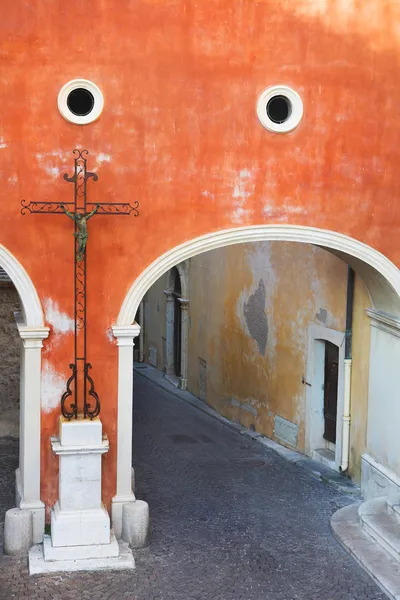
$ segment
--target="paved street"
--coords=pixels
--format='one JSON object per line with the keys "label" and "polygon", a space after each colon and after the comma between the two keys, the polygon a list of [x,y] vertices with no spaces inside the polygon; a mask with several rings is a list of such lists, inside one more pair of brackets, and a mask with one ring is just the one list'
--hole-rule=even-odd
{"label": "paved street", "polygon": [[[152,524],[151,546],[135,553],[137,571],[28,577],[25,560],[0,557],[0,599],[147,600],[380,600],[387,598],[341,548],[330,533],[329,520],[332,513],[352,500],[312,477],[303,469],[286,461],[271,450],[221,424],[136,374],[135,379],[135,427],[134,446],[137,497],[149,501]],[[17,445],[1,443],[0,448],[0,518],[13,503],[14,469],[17,462]]]}

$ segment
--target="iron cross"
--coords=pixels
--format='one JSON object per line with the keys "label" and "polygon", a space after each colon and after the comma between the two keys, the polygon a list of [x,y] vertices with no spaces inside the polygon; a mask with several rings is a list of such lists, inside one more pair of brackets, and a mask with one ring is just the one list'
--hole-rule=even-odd
{"label": "iron cross", "polygon": [[21,201],[21,214],[64,214],[73,220],[75,225],[74,294],[74,362],[68,365],[72,372],[66,384],[66,389],[61,398],[61,411],[63,416],[69,420],[73,418],[78,418],[79,406],[83,404],[83,417],[92,419],[100,414],[100,400],[89,372],[92,367],[91,363],[87,362],[86,307],[86,249],[88,238],[87,221],[95,215],[102,215],[127,216],[131,214],[138,216],[138,202],[130,203],[119,203],[101,202],[96,204],[87,202],[86,191],[88,179],[98,180],[97,174],[87,171],[86,166],[88,151],[75,149],[73,153],[75,157],[74,162],[74,174],[70,177],[64,173],[64,180],[74,183],[74,201],[70,203],[42,202],[35,202]]}

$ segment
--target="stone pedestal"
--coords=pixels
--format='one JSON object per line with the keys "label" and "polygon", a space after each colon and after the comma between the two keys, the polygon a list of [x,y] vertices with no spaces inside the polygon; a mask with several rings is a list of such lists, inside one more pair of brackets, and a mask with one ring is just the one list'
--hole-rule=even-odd
{"label": "stone pedestal", "polygon": [[37,573],[74,570],[91,570],[109,568],[134,568],[134,559],[126,544],[121,555],[119,544],[110,528],[110,519],[108,513],[101,500],[101,456],[109,450],[109,441],[102,433],[102,424],[100,419],[79,419],[69,421],[60,416],[59,427],[59,436],[51,439],[52,450],[59,458],[59,499],[53,508],[51,514],[51,538],[46,535],[43,547],[35,547],[30,553],[30,573]]}
{"label": "stone pedestal", "polygon": [[52,438],[51,443],[53,452],[59,456],[59,499],[51,513],[51,539],[53,547],[60,547],[105,544],[110,544],[110,521],[109,516],[101,501],[101,456],[109,450],[109,444],[108,439],[102,436],[102,424],[99,418],[92,420],[86,419],[70,421],[60,418],[59,438]]}

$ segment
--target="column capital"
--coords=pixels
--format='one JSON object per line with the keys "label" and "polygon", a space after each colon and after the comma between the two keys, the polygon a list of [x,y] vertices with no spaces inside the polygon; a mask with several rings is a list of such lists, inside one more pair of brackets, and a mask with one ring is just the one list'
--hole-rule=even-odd
{"label": "column capital", "polygon": [[50,327],[31,327],[26,325],[24,318],[21,312],[14,312],[14,315],[21,340],[22,339],[23,343],[26,348],[41,348],[43,345],[42,341],[48,337],[50,331]]}
{"label": "column capital", "polygon": [[175,300],[175,298],[173,292],[170,290],[164,290],[164,293],[166,297],[166,302],[171,301],[171,302]]}
{"label": "column capital", "polygon": [[141,328],[136,322],[131,325],[119,326],[116,325],[112,326],[112,331],[115,338],[116,336],[118,346],[134,346],[134,340],[140,333]]}
{"label": "column capital", "polygon": [[189,299],[183,298],[178,298],[178,300],[181,306],[181,309],[184,310],[189,308]]}

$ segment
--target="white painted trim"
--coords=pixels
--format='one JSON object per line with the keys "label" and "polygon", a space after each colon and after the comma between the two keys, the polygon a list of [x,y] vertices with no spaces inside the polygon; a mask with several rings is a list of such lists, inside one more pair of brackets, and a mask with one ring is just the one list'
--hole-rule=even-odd
{"label": "white painted trim", "polygon": [[[59,110],[62,116],[68,121],[75,124],[82,125],[88,124],[98,119],[102,112],[104,107],[104,100],[103,95],[99,87],[91,81],[82,78],[69,81],[60,90],[57,101]],[[93,108],[88,115],[81,116],[74,114],[69,108],[67,104],[68,95],[74,90],[79,88],[82,88],[90,92],[94,99]]]}
{"label": "white painted trim", "polygon": [[306,385],[306,408],[305,437],[306,453],[311,456],[318,459],[318,454],[314,452],[317,448],[313,441],[317,435],[315,429],[321,420],[321,411],[323,415],[323,405],[320,401],[323,394],[314,377],[315,365],[316,342],[321,341],[323,342],[328,341],[339,347],[338,384],[337,419],[336,432],[335,459],[335,467],[338,471],[341,464],[342,452],[344,401],[345,335],[343,332],[338,331],[314,324],[309,325],[308,334],[307,374],[306,379],[311,386]]}
{"label": "white painted trim", "polygon": [[[267,88],[260,96],[257,103],[257,115],[260,121],[265,128],[275,133],[288,133],[298,126],[303,116],[303,103],[301,98],[297,92],[288,86],[282,85],[276,85]],[[267,106],[270,100],[276,96],[284,96],[289,102],[291,109],[287,119],[282,123],[277,123],[271,120],[267,113]]]}
{"label": "white painted trim", "polygon": [[26,271],[19,262],[4,246],[0,244],[0,265],[7,273],[18,292],[23,308],[24,313],[23,320],[27,327],[40,328],[44,327],[44,321],[42,309],[38,295],[34,286]]}
{"label": "white painted trim", "polygon": [[391,334],[397,337],[400,337],[400,320],[393,317],[381,311],[376,310],[372,309],[366,309],[366,314],[370,317],[371,321],[371,326]]}
{"label": "white painted trim", "polygon": [[152,285],[165,273],[174,266],[193,256],[218,248],[239,243],[266,241],[277,241],[296,242],[313,244],[344,253],[358,259],[371,266],[387,280],[399,297],[400,295],[400,271],[387,257],[371,247],[346,235],[332,231],[303,226],[272,224],[236,228],[213,232],[191,240],[169,250],[148,266],[137,278],[131,286],[123,302],[117,321],[118,326],[128,325],[132,324],[142,298]]}

